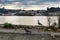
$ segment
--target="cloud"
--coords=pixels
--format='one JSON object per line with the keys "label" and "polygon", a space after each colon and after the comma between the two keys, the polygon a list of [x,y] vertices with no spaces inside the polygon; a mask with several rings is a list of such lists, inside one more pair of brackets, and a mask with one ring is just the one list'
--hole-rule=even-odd
{"label": "cloud", "polygon": [[[60,0],[7,0],[5,1],[5,0],[3,0],[4,1],[4,3],[0,3],[0,7],[3,7],[4,6],[6,9],[25,9],[25,10],[39,10],[39,9],[45,9],[46,10],[47,7],[60,7]],[[8,2],[7,2],[8,1]]]}

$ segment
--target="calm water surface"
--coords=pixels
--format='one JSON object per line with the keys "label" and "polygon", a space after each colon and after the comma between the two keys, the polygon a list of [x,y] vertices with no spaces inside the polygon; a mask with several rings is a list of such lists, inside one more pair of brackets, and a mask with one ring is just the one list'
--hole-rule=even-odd
{"label": "calm water surface", "polygon": [[[37,21],[38,19],[40,23],[46,26],[48,25],[47,16],[0,16],[0,22],[1,24],[6,22],[19,25],[21,24],[22,25],[38,25],[38,21]],[[52,16],[50,17],[51,19],[51,24],[55,21],[57,24],[58,22],[58,16]]]}

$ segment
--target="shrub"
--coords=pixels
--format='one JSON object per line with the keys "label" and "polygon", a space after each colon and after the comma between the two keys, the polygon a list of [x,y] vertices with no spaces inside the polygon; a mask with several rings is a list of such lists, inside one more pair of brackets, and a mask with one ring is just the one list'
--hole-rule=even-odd
{"label": "shrub", "polygon": [[10,28],[10,29],[15,27],[11,24],[9,23],[4,23],[4,28]]}

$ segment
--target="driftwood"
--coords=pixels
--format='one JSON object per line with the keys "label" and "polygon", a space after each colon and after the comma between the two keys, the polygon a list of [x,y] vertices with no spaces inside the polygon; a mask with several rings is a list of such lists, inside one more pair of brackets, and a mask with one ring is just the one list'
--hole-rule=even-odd
{"label": "driftwood", "polygon": [[47,26],[48,31],[52,31],[57,32],[58,28],[58,27],[53,26],[49,26],[48,28]]}

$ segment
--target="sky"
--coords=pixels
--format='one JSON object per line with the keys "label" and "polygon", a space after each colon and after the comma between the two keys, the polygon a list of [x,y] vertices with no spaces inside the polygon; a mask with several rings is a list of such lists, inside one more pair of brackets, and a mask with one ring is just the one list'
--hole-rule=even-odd
{"label": "sky", "polygon": [[1,8],[4,7],[7,9],[20,9],[24,10],[22,9],[29,10],[46,10],[47,8],[48,6],[48,8],[51,7],[60,7],[60,0],[0,0],[0,6]]}

